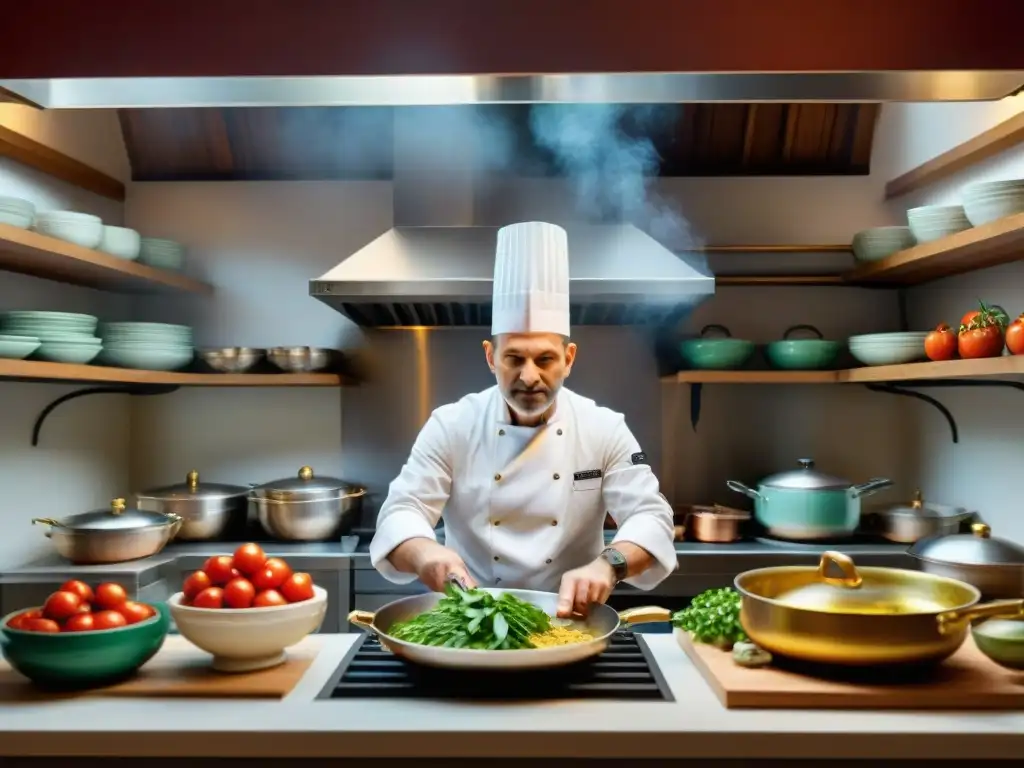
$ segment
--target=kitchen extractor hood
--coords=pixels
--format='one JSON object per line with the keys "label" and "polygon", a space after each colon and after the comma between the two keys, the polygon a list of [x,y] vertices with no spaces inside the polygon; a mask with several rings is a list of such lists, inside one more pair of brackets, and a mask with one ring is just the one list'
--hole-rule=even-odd
{"label": "kitchen extractor hood", "polygon": [[[309,293],[364,327],[449,327],[490,325],[495,246],[499,226],[524,218],[522,211],[508,212],[500,204],[483,214],[489,189],[483,188],[480,162],[490,142],[482,138],[478,123],[451,119],[451,109],[411,108],[396,111],[394,125],[393,227],[351,255],[321,277],[310,281]],[[646,325],[681,320],[692,308],[714,293],[714,278],[696,262],[691,264],[637,227],[619,222],[590,224],[561,220],[568,233],[571,317],[574,325]],[[552,219],[545,206],[540,216],[525,214],[529,218]]]}

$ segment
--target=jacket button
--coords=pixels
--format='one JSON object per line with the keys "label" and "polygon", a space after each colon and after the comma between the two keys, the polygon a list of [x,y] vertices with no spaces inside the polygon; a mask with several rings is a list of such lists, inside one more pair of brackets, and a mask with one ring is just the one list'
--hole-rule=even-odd
{"label": "jacket button", "polygon": [[557,435],[559,436],[563,435],[563,431],[560,427],[558,430],[557,428]]}
{"label": "jacket button", "polygon": [[551,526],[556,526],[558,525],[558,521],[556,520],[552,520],[551,522]]}
{"label": "jacket button", "polygon": [[552,559],[548,559],[545,561],[547,565],[552,563]]}
{"label": "jacket button", "polygon": [[500,428],[498,432],[499,436],[504,436],[505,434],[505,430]]}
{"label": "jacket button", "polygon": [[501,523],[501,521],[499,520],[493,520],[492,523],[495,526],[499,526]]}
{"label": "jacket button", "polygon": [[560,474],[558,473],[554,473],[553,478],[556,481],[560,479]]}
{"label": "jacket button", "polygon": [[498,473],[494,475],[494,480],[496,481],[500,481],[502,476],[500,475],[502,474]]}
{"label": "jacket button", "polygon": [[493,558],[496,562],[500,560],[499,556],[494,556]]}

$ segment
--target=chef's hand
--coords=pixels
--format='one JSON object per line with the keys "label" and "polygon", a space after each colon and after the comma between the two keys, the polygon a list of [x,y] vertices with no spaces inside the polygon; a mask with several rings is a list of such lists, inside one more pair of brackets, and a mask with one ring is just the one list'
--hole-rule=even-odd
{"label": "chef's hand", "polygon": [[476,583],[469,574],[468,570],[462,558],[454,551],[433,541],[427,540],[420,540],[422,544],[415,556],[415,572],[419,580],[433,592],[444,592],[446,584],[450,576],[457,577],[466,588],[476,587]]}
{"label": "chef's hand", "polygon": [[567,618],[576,613],[586,616],[591,603],[605,603],[616,584],[614,569],[606,560],[600,558],[587,565],[565,573],[561,580],[557,609],[557,617]]}

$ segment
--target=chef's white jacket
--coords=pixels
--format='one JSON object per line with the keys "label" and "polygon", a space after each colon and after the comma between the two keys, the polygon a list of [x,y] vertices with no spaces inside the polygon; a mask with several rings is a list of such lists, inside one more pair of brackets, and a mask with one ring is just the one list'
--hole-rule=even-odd
{"label": "chef's white jacket", "polygon": [[617,522],[616,542],[632,542],[649,552],[656,561],[648,570],[626,581],[641,589],[652,589],[677,567],[672,512],[640,446],[624,422],[624,416],[564,388],[559,392],[554,416],[542,427],[521,427],[510,424],[508,408],[497,386],[436,409],[414,442],[409,459],[392,485],[380,510],[370,552],[372,564],[387,580],[400,584],[412,582],[416,576],[397,571],[386,558],[402,542],[419,537],[435,539],[434,528],[443,514],[447,545],[462,556],[472,576],[482,585],[557,591],[563,573],[595,560],[604,547],[603,524],[606,512]]}

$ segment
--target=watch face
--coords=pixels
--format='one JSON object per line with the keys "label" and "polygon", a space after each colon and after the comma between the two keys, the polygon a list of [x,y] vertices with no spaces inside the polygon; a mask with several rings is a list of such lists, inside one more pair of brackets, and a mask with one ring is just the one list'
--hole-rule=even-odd
{"label": "watch face", "polygon": [[626,576],[627,564],[626,559],[622,553],[612,548],[603,550],[602,555],[613,568],[617,579],[621,581]]}

